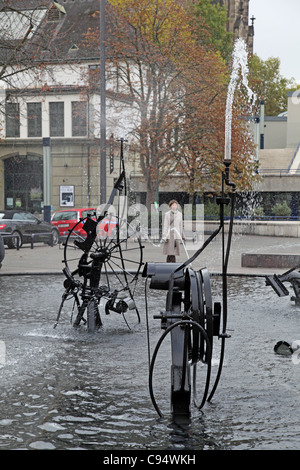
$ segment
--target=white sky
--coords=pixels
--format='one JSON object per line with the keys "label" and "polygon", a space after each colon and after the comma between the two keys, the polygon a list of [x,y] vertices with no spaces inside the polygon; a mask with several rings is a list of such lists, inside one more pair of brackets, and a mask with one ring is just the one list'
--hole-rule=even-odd
{"label": "white sky", "polygon": [[280,72],[282,76],[288,79],[293,77],[300,83],[300,0],[250,0],[249,7],[249,19],[253,15],[256,19],[254,23],[254,51],[263,61],[271,57],[278,57],[281,63]]}

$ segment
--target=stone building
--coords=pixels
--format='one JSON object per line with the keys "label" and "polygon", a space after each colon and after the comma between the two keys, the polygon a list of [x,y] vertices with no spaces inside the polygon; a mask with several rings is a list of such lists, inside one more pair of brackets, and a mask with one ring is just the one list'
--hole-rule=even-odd
{"label": "stone building", "polygon": [[272,209],[276,203],[286,203],[290,209],[292,218],[299,218],[300,214],[300,133],[300,105],[299,92],[287,92],[287,111],[277,116],[265,116],[263,125],[264,139],[264,148],[259,149],[259,171],[261,179],[257,189],[260,194],[261,203],[267,215],[271,215]]}
{"label": "stone building", "polygon": [[248,46],[249,52],[253,52],[254,23],[254,18],[251,18],[251,24],[249,24],[249,6],[250,0],[212,0],[212,3],[219,4],[227,9],[228,15],[228,25],[227,27],[229,32],[233,33],[235,38],[243,38]]}
{"label": "stone building", "polygon": [[[55,209],[69,205],[80,207],[97,207],[100,200],[100,100],[99,71],[100,47],[84,42],[84,34],[91,30],[98,31],[98,41],[100,24],[99,11],[99,0],[63,0],[59,3],[48,0],[10,0],[9,5],[21,11],[22,15],[8,8],[0,8],[0,21],[3,26],[0,36],[0,61],[1,67],[0,90],[0,208],[19,208],[40,213],[48,193],[49,204]],[[124,130],[130,131],[131,116],[124,111],[116,117],[114,110],[125,98],[120,95],[113,81],[107,80],[106,100],[107,104],[107,136],[125,137]],[[115,160],[114,170],[109,164],[109,159],[114,153],[117,158],[118,150],[114,140],[107,141],[107,192],[110,192],[119,169]],[[105,20],[110,21],[109,6]],[[62,196],[69,192],[69,201]],[[15,61],[7,60],[11,54]]]}
{"label": "stone building", "polygon": [[[41,212],[46,197],[54,210],[69,205],[80,207],[99,205],[100,183],[100,113],[99,68],[100,47],[92,47],[82,42],[82,35],[90,30],[98,30],[100,25],[99,10],[99,0],[62,0],[58,2],[50,0],[10,0],[9,5],[23,11],[21,18],[14,10],[2,5],[0,9],[0,20],[2,27],[0,33],[0,140],[0,208],[21,208],[25,210]],[[126,99],[118,90],[118,83],[108,80],[106,93],[107,107],[107,137],[114,136],[107,144],[106,175],[107,193],[109,194],[119,170],[118,156],[119,150],[116,138],[130,135],[133,117],[128,107],[120,113],[115,113]],[[228,9],[228,27],[235,35],[244,37],[251,50],[253,43],[253,27],[248,25],[248,12],[249,0],[220,0]],[[135,162],[136,158],[133,153],[131,175],[136,173]],[[144,184],[136,183],[136,190],[142,193],[145,189]],[[114,155],[114,169],[110,164]],[[8,57],[14,57],[14,62],[8,61]],[[109,8],[106,21],[110,21]],[[181,185],[176,181],[174,187]],[[166,191],[162,184],[161,191]]]}

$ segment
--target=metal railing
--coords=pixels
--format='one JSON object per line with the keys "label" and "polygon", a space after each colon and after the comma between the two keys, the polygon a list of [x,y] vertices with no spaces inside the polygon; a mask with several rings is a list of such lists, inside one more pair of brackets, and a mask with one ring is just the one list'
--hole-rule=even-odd
{"label": "metal railing", "polygon": [[36,236],[39,237],[44,237],[49,239],[50,237],[50,246],[54,247],[54,240],[53,242],[54,236],[52,232],[45,232],[43,233],[32,233],[31,236],[31,249],[35,248],[34,247],[34,239]]}
{"label": "metal railing", "polygon": [[300,169],[296,169],[291,171],[290,173],[286,168],[284,169],[260,169],[258,170],[258,174],[263,175],[271,175],[288,176],[296,174],[296,175],[300,175]]}
{"label": "metal railing", "polygon": [[[48,238],[50,246],[54,246],[54,237],[52,231],[51,233],[47,232],[42,232],[44,233],[35,233],[31,234],[31,242],[30,240],[31,249],[35,248],[34,247],[35,237],[37,237]],[[16,249],[19,250],[20,248],[20,237],[19,235],[5,234],[1,234],[3,241],[8,238],[12,239],[16,239]]]}
{"label": "metal railing", "polygon": [[[300,221],[300,217],[298,216],[279,216],[272,215],[268,216],[253,216],[249,217],[241,216],[235,216],[234,219],[236,221],[242,221],[246,222],[248,221],[252,222],[259,221]],[[208,222],[218,220],[216,216],[205,216],[204,220]],[[226,216],[225,215],[224,220],[228,220],[230,216]]]}

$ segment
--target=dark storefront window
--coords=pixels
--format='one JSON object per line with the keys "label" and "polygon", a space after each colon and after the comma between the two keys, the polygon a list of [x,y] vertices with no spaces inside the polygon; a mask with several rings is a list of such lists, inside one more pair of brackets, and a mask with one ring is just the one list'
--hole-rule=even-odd
{"label": "dark storefront window", "polygon": [[42,124],[41,107],[41,103],[27,103],[27,107],[28,129],[28,137],[41,137],[42,135]]}
{"label": "dark storefront window", "polygon": [[64,135],[64,103],[60,102],[50,102],[49,104],[50,118],[50,136],[53,137],[63,137]]}
{"label": "dark storefront window", "polygon": [[43,158],[35,155],[18,156],[20,155],[8,158],[4,160],[5,184],[5,209],[19,209],[36,212],[41,212],[41,206],[43,198]]}

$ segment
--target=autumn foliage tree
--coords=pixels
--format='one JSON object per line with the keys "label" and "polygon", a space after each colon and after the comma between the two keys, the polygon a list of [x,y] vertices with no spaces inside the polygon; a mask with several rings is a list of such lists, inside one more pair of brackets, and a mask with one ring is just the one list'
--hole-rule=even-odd
{"label": "autumn foliage tree", "polygon": [[[184,189],[191,195],[200,190],[213,191],[220,187],[223,168],[225,140],[225,125],[227,80],[217,88],[213,87],[201,98],[201,106],[193,100],[196,93],[190,92],[191,101],[187,100],[186,105],[187,113],[184,124],[186,138],[184,144],[177,167],[185,177]],[[232,133],[231,152],[231,158],[232,162],[231,171],[238,190],[251,190],[253,183],[256,179],[255,164],[253,159],[254,149],[253,137],[249,129],[249,117],[251,110],[243,89],[237,89],[233,109],[231,133]],[[216,84],[220,76],[215,69],[216,77],[211,77],[212,72],[208,75]]]}
{"label": "autumn foliage tree", "polygon": [[265,114],[268,116],[275,116],[287,110],[287,91],[289,91],[297,89],[297,84],[294,78],[288,79],[283,77],[280,73],[280,59],[275,57],[270,57],[265,61],[261,59],[254,53],[249,62],[250,70],[250,79],[252,88],[255,90],[258,100],[265,100]]}
{"label": "autumn foliage tree", "polygon": [[[186,188],[190,194],[208,187],[213,190],[219,186],[224,150],[224,123],[227,86],[229,77],[228,70],[220,54],[209,42],[209,31],[203,21],[199,30],[199,15],[196,22],[189,1],[185,0],[112,0],[109,4],[114,6],[114,15],[110,15],[107,34],[107,49],[109,53],[109,61],[114,64],[121,92],[128,97],[128,105],[136,118],[136,124],[132,130],[140,160],[140,165],[147,187],[147,206],[156,201],[159,184],[175,172],[185,175]],[[240,119],[233,125],[233,153],[234,169],[239,176],[241,185],[250,180],[251,170],[248,164],[251,156],[251,149],[247,147],[249,141],[244,121]]]}

